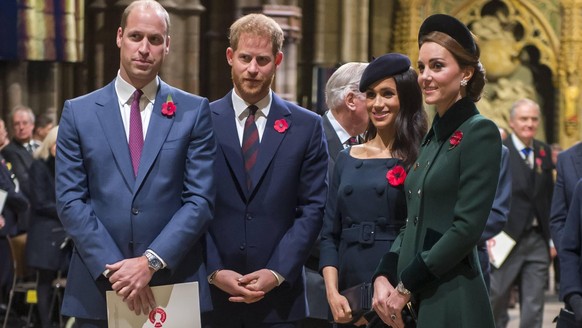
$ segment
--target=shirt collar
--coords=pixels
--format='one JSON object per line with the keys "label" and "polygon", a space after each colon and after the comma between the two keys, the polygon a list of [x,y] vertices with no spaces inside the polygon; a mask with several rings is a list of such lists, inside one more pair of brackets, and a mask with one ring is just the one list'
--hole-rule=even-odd
{"label": "shirt collar", "polygon": [[326,115],[330,122],[333,128],[342,144],[345,144],[352,136],[348,134],[348,133],[341,125],[334,116],[330,109],[328,110],[325,115]]}
{"label": "shirt collar", "polygon": [[[115,83],[115,88],[119,99],[122,104],[131,103],[133,95],[136,89],[136,88],[123,79],[118,70],[118,74]],[[145,96],[150,103],[154,103],[159,84],[159,79],[160,78],[156,77],[143,88],[142,87],[143,96]]]}
{"label": "shirt collar", "polygon": [[[235,112],[235,116],[236,116],[238,120],[243,120],[248,116],[248,112],[246,110],[248,106],[253,105],[243,100],[233,89],[232,94],[232,101]],[[272,90],[269,90],[269,94],[255,104],[258,108],[256,115],[257,117],[260,116],[268,117],[269,112],[272,101]]]}
{"label": "shirt collar", "polygon": [[531,145],[525,145],[513,132],[511,135],[512,141],[516,149],[521,152],[521,150],[527,147],[531,148],[533,151],[533,141]]}

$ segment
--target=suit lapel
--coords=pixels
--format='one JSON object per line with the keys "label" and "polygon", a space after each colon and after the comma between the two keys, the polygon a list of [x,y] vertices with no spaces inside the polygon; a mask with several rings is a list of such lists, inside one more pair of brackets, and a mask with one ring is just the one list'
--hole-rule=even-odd
{"label": "suit lapel", "polygon": [[323,125],[327,140],[330,158],[336,158],[340,151],[344,149],[343,145],[331,123],[329,119],[325,113],[322,117]]}
{"label": "suit lapel", "polygon": [[134,186],[134,178],[130,155],[126,136],[119,108],[119,102],[115,91],[114,82],[111,82],[106,88],[101,99],[95,104],[100,107],[96,112],[97,117],[106,137],[116,163],[127,185]]}
{"label": "suit lapel", "polygon": [[[134,189],[136,191],[143,182],[155,160],[173,124],[175,117],[167,117],[162,114],[162,104],[166,102],[168,95],[171,94],[172,89],[167,84],[160,80],[159,89],[157,93],[146,136],[142,153],[137,177]],[[178,112],[180,109],[180,105],[175,95],[172,96]]]}
{"label": "suit lapel", "polygon": [[243,162],[242,153],[237,128],[235,124],[235,117],[234,108],[233,108],[231,91],[226,96],[219,100],[212,107],[212,112],[215,117],[213,117],[214,131],[216,137],[224,155],[227,163],[235,176],[238,183],[242,190],[247,190],[246,183],[246,175]]}
{"label": "suit lapel", "polygon": [[[276,153],[281,143],[285,136],[292,127],[292,118],[291,113],[285,104],[283,100],[274,93],[272,93],[272,102],[264,132],[261,141],[257,161],[251,175],[253,190],[257,185]],[[276,120],[285,119],[289,127],[285,131],[279,132],[274,128]]]}

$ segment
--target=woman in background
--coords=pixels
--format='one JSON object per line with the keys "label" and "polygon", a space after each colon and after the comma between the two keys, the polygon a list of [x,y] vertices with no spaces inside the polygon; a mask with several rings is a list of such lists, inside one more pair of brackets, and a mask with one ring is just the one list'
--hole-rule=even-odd
{"label": "woman in background", "polygon": [[475,105],[480,98],[485,82],[485,72],[479,60],[480,51],[469,29],[454,17],[438,14],[427,18],[421,26],[419,34],[418,82],[424,94],[426,103],[435,106],[436,112],[432,127],[422,142],[419,156],[410,170],[404,188],[406,194],[408,217],[406,226],[390,250],[382,259],[375,274],[373,307],[383,321],[394,328],[404,328],[401,311],[411,298],[418,310],[417,328],[460,327],[495,327],[486,288],[478,261],[476,246],[484,229],[493,201],[499,176],[501,148],[500,134],[494,123],[480,115]]}
{"label": "woman in background", "polygon": [[327,298],[335,323],[362,325],[366,323],[364,319],[353,315],[347,299],[339,291],[370,281],[379,260],[395,239],[406,218],[405,198],[403,184],[408,167],[415,161],[421,139],[427,128],[426,114],[423,109],[421,92],[417,82],[417,74],[410,66],[410,60],[402,54],[390,53],[374,59],[365,70],[360,81],[360,92],[364,93],[370,122],[365,137],[365,143],[347,148],[338,155],[332,177],[325,214],[321,240],[320,266],[325,280]]}
{"label": "woman in background", "polygon": [[29,171],[31,187],[30,199],[32,214],[28,234],[26,250],[26,257],[28,266],[37,269],[37,304],[42,328],[51,327],[50,310],[52,282],[57,276],[59,272],[64,272],[68,266],[71,249],[66,235],[56,211],[55,182],[55,165],[56,143],[58,127],[53,127],[33,155],[34,159]]}

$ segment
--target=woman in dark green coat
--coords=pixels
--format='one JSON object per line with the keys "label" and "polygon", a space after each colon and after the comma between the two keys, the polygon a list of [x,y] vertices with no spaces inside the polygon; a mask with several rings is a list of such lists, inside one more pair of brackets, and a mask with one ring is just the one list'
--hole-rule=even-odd
{"label": "woman in dark green coat", "polygon": [[373,306],[382,320],[394,328],[404,327],[401,312],[407,302],[412,301],[417,310],[418,328],[453,327],[495,327],[488,297],[477,257],[476,246],[483,231],[494,198],[499,174],[501,147],[500,135],[494,123],[480,115],[475,105],[479,99],[485,83],[485,72],[479,60],[479,49],[466,26],[450,15],[432,15],[424,21],[419,32],[419,83],[427,104],[434,105],[437,113],[431,128],[423,141],[418,159],[409,171],[405,184],[408,214],[406,225],[391,249],[382,259],[375,274]]}

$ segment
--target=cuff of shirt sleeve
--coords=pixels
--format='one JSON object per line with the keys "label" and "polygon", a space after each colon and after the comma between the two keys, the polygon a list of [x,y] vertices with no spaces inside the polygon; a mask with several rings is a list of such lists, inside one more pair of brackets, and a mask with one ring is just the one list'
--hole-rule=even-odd
{"label": "cuff of shirt sleeve", "polygon": [[151,249],[147,249],[146,252],[148,252],[155,256],[155,257],[159,259],[162,264],[162,265],[161,269],[166,268],[167,265],[165,261],[156,253],[152,250]]}
{"label": "cuff of shirt sleeve", "polygon": [[401,275],[401,280],[406,288],[413,293],[418,292],[422,287],[431,282],[432,282],[439,278],[431,272],[419,253],[407,267],[403,271]]}
{"label": "cuff of shirt sleeve", "polygon": [[280,286],[285,280],[285,278],[281,275],[275,271],[273,270],[269,270],[275,277],[277,281],[277,286]]}

